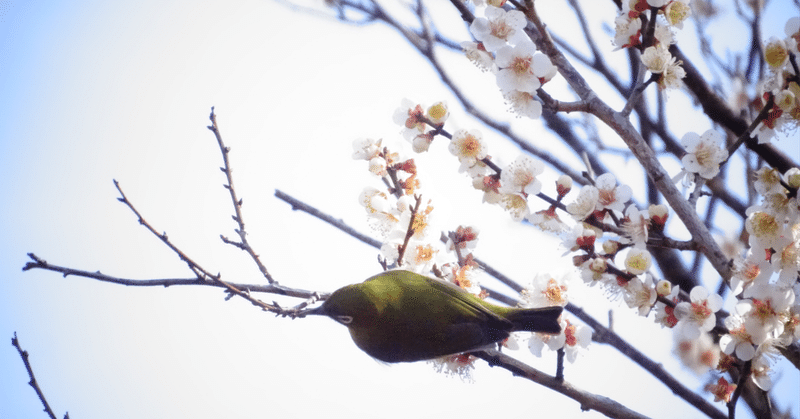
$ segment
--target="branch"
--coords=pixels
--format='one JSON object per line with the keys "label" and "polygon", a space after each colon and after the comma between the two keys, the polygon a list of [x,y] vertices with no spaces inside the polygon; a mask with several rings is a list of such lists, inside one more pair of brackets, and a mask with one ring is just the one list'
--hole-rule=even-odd
{"label": "branch", "polygon": [[660,164],[656,155],[625,115],[613,110],[595,94],[586,81],[557,48],[532,5],[525,12],[529,20],[533,22],[540,34],[533,34],[540,50],[546,54],[582,100],[589,102],[591,113],[615,131],[631,150],[650,178],[693,236],[700,250],[726,282],[731,278],[731,263],[724,255],[703,222],[672,182],[671,178]]}
{"label": "branch", "polygon": [[305,307],[318,299],[319,294],[294,290],[280,286],[276,283],[271,283],[267,292],[286,295],[295,293],[303,295],[310,299],[293,308],[285,309],[276,302],[269,304],[251,296],[248,285],[243,286],[236,284],[229,283],[221,279],[221,274],[213,275],[193,260],[170,241],[166,233],[158,233],[143,217],[124,194],[118,182],[114,179],[114,184],[121,196],[118,200],[126,205],[137,216],[138,222],[158,238],[184,261],[197,279],[185,280],[153,280],[145,281],[125,280],[104,275],[98,272],[93,273],[49,264],[32,253],[27,254],[35,262],[29,262],[23,267],[23,271],[37,268],[60,272],[65,276],[70,275],[82,276],[119,284],[152,286],[157,285],[167,286],[172,285],[211,285],[225,288],[230,295],[236,295],[246,300],[265,311],[269,311],[281,316],[288,316],[293,318],[306,316]]}
{"label": "branch", "polygon": [[[16,332],[14,332],[14,336],[11,340],[12,344],[17,350],[23,361],[29,376],[30,380],[28,384],[34,389],[44,408],[44,412],[46,412],[51,419],[56,419],[56,417],[39,386],[29,361],[29,356],[28,352],[22,349],[19,343]],[[69,419],[68,411],[63,418],[65,419]]]}
{"label": "branch", "polygon": [[[678,60],[683,61],[683,67],[686,73],[684,83],[694,95],[696,100],[701,104],[706,115],[712,120],[728,129],[738,137],[746,131],[748,127],[747,122],[736,116],[733,112],[717,94],[707,84],[700,73],[676,45],[671,45],[669,49],[671,54]],[[783,173],[793,167],[799,166],[792,159],[770,144],[758,144],[758,140],[750,138],[746,142],[747,147],[752,150],[773,167]]]}
{"label": "branch", "polygon": [[[712,418],[721,419],[725,417],[721,412],[668,373],[663,367],[640,352],[613,331],[605,327],[581,309],[573,304],[568,304],[565,308],[595,330],[600,342],[610,345],[632,360],[661,381],[676,394]],[[279,198],[320,219],[376,248],[380,248],[381,244],[376,240],[367,238],[342,222],[281,192]],[[486,273],[496,278],[517,292],[522,291],[523,287],[517,282],[506,276],[479,259],[474,259]],[[515,305],[516,301],[490,289],[490,296],[511,306]]]}
{"label": "branch", "polygon": [[648,418],[607,397],[594,394],[578,388],[567,382],[546,374],[514,358],[499,352],[476,351],[471,354],[486,361],[491,366],[498,366],[509,371],[515,376],[522,377],[558,392],[579,402],[582,410],[595,410],[611,418],[630,419],[644,419]]}
{"label": "branch", "polygon": [[566,309],[595,330],[595,338],[599,342],[608,344],[613,347],[654,376],[677,395],[712,419],[725,419],[726,415],[707,401],[701,396],[690,389],[666,371],[661,364],[655,362],[639,351],[614,332],[600,323],[580,308],[571,303],[566,305]]}
{"label": "branch", "polygon": [[[63,277],[72,276],[89,278],[104,282],[126,286],[149,287],[165,287],[175,286],[198,285],[226,288],[222,283],[204,281],[196,277],[188,278],[137,279],[116,277],[104,274],[99,271],[86,271],[52,264],[32,253],[27,253],[34,262],[27,262],[21,270],[25,271],[39,269],[61,273]],[[327,298],[327,294],[319,294],[315,292],[271,284],[251,284],[228,282],[229,285],[246,292],[255,292],[268,293],[298,298],[312,298],[318,294],[321,301]]]}
{"label": "branch", "polygon": [[271,276],[268,271],[250,245],[247,240],[244,221],[241,209],[243,203],[243,199],[237,197],[233,182],[232,172],[228,156],[230,148],[225,146],[217,124],[216,117],[213,106],[210,115],[211,125],[206,127],[213,132],[217,140],[223,158],[224,166],[219,169],[225,173],[228,182],[223,186],[229,191],[235,213],[232,218],[238,223],[239,228],[234,231],[241,237],[238,242],[232,241],[221,235],[223,242],[230,244],[247,252],[254,261],[262,274],[270,284],[277,282]]}
{"label": "branch", "polygon": [[340,219],[336,219],[301,201],[277,189],[274,194],[277,198],[291,205],[293,210],[297,210],[305,212],[312,216],[317,218],[335,227],[354,238],[375,248],[380,248],[381,244],[378,240],[363,234],[357,231],[345,223]]}

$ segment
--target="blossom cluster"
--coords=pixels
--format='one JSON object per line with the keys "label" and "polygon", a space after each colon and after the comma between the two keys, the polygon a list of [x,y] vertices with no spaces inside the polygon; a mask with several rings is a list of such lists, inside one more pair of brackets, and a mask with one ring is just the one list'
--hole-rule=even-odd
{"label": "blossom cluster", "polygon": [[724,320],[729,333],[723,336],[719,343],[723,352],[744,361],[752,360],[760,373],[754,375],[754,380],[759,387],[768,391],[771,383],[768,373],[768,362],[764,357],[773,354],[777,347],[788,345],[800,339],[800,301],[796,298],[800,291],[798,279],[800,272],[800,204],[797,197],[797,190],[800,186],[800,169],[794,167],[781,175],[777,170],[765,167],[756,172],[755,187],[762,198],[762,203],[748,208],[745,227],[749,235],[749,248],[745,256],[736,260],[730,286],[734,294],[740,298],[729,317]]}
{"label": "blossom cluster", "polygon": [[764,46],[764,58],[772,73],[762,86],[762,107],[768,104],[768,98],[773,97],[773,103],[766,116],[751,134],[752,138],[758,136],[759,143],[768,143],[775,134],[775,131],[789,131],[797,128],[800,121],[800,79],[797,73],[798,63],[798,44],[800,44],[800,17],[792,17],[786,22],[784,30],[786,38],[771,37]]}
{"label": "blossom cluster", "polygon": [[[800,280],[800,205],[796,194],[800,183],[800,168],[781,173],[767,167],[757,171],[754,187],[764,200],[746,211],[749,250],[735,259],[730,294],[736,301],[730,314],[721,312],[724,298],[699,285],[685,291],[651,273],[653,257],[648,249],[654,240],[668,240],[664,233],[670,210],[664,205],[652,205],[644,210],[631,203],[632,189],[607,172],[591,180],[567,201],[574,180],[563,174],[554,185],[554,198],[542,196],[544,163],[524,154],[504,166],[495,164],[480,130],[462,128],[450,134],[444,128],[450,112],[444,101],[427,107],[405,99],[393,115],[415,152],[427,152],[436,136],[449,138],[448,151],[459,160],[459,168],[483,194],[483,201],[504,208],[515,221],[527,221],[546,231],[560,235],[584,284],[602,289],[609,297],[623,301],[629,308],[673,331],[676,355],[697,374],[750,365],[749,377],[764,391],[771,386],[769,356],[781,347],[800,340]],[[371,173],[383,177],[389,191],[367,187],[359,200],[384,235],[383,256],[390,262],[420,272],[432,272],[484,298],[478,283],[472,252],[477,242],[478,229],[462,226],[450,232],[444,245],[433,238],[431,201],[422,206],[413,160],[403,160],[374,140],[357,140],[354,157],[368,161]],[[557,73],[549,58],[538,51],[524,30],[527,20],[522,11],[501,9],[502,0],[487,4],[469,28],[477,41],[461,44],[470,59],[481,68],[494,74],[501,92],[518,114],[536,119],[542,111],[535,92]],[[632,0],[623,2],[623,10],[616,20],[616,47],[640,49],[642,61],[662,89],[679,87],[685,72],[669,51],[675,29],[681,29],[690,12],[688,0]],[[800,38],[800,18],[792,18],[786,25],[786,39],[771,39],[763,50],[773,73],[763,96],[774,104],[754,133],[767,135],[771,129],[796,125],[800,113],[800,88],[795,62]],[[702,133],[687,132],[680,141],[686,152],[681,161],[683,167],[676,180],[700,181],[713,179],[730,156],[722,134],[713,129]],[[544,348],[563,349],[571,362],[591,339],[591,329],[562,317],[562,334],[555,336],[532,334],[527,341],[530,351],[538,357]],[[539,274],[521,294],[524,307],[566,306],[570,278]],[[462,375],[474,360],[463,354],[437,360],[437,369]],[[707,388],[720,400],[727,400],[736,387],[723,378]],[[533,197],[539,196],[548,204],[535,207]],[[513,338],[504,344],[511,349],[518,346]]]}
{"label": "blossom cluster", "polygon": [[470,26],[470,31],[478,42],[464,41],[461,45],[467,57],[481,69],[493,73],[496,78],[496,82],[512,111],[519,115],[535,119],[541,115],[542,107],[536,96],[536,90],[556,75],[557,69],[547,56],[538,51],[524,30],[527,20],[523,12],[516,10],[508,11],[488,4],[484,10],[484,16],[475,18]]}
{"label": "blossom cluster", "polygon": [[[587,348],[591,340],[592,332],[590,328],[582,324],[574,324],[562,315],[560,320],[562,331],[559,335],[550,335],[538,333],[533,333],[528,342],[529,351],[538,357],[542,356],[542,351],[545,346],[551,350],[564,349],[567,360],[571,362],[575,361],[581,350]],[[547,274],[539,273],[533,280],[521,293],[524,307],[566,306],[568,299],[568,290],[572,281],[569,275],[557,277]]]}
{"label": "blossom cluster", "polygon": [[[398,153],[389,151],[388,147],[381,147],[382,140],[358,139],[353,142],[353,158],[368,161],[368,168],[373,175],[387,179],[387,185],[392,185],[386,190],[370,186],[363,189],[358,199],[360,204],[365,208],[368,217],[374,229],[383,235],[384,241],[381,251],[384,258],[415,272],[428,272],[433,265],[441,249],[436,240],[430,240],[433,204],[429,201],[423,205],[420,197],[414,195],[420,187],[415,164],[413,159],[401,159]],[[414,233],[407,236],[409,229]]]}
{"label": "blossom cluster", "polygon": [[[615,21],[615,34],[614,43],[618,49],[627,48],[636,48],[642,50],[641,61],[656,78],[661,88],[679,88],[686,73],[681,66],[681,62],[677,61],[671,54],[668,48],[674,41],[673,29],[683,29],[683,23],[692,12],[688,0],[631,0],[622,2],[623,7]],[[647,28],[643,26],[643,22],[647,22],[651,25],[655,25],[652,29],[652,39],[646,39]]]}

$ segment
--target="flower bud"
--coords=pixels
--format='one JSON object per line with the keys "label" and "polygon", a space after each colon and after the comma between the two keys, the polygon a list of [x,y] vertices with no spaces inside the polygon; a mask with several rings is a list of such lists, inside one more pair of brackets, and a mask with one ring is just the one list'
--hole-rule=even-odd
{"label": "flower bud", "polygon": [[659,296],[663,296],[664,297],[668,296],[671,292],[671,284],[670,282],[665,280],[660,280],[657,285],[656,290]]}
{"label": "flower bud", "polygon": [[664,205],[658,204],[660,205],[651,205],[648,210],[651,222],[651,227],[656,231],[662,232],[664,228],[669,215],[668,207]]}
{"label": "flower bud", "polygon": [[603,243],[602,247],[605,254],[608,255],[612,256],[616,254],[618,252],[620,243],[614,240],[608,240]]}
{"label": "flower bud", "polygon": [[573,182],[572,178],[567,175],[561,175],[556,182],[557,192],[559,198],[563,198],[567,194],[569,193],[572,187]]}

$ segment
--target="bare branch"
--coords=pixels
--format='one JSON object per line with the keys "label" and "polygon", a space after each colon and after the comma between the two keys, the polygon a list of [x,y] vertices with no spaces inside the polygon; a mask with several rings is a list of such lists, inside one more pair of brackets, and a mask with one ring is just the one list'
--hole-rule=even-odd
{"label": "bare branch", "polygon": [[[127,286],[142,287],[161,287],[197,285],[226,288],[222,283],[213,281],[205,281],[196,277],[188,278],[135,279],[117,277],[104,274],[99,271],[89,271],[71,268],[52,264],[32,253],[27,254],[34,262],[27,262],[21,270],[25,271],[39,269],[61,273],[63,277],[72,276],[89,278],[104,282]],[[312,291],[291,288],[274,284],[252,284],[229,282],[228,284],[238,289],[250,292],[268,293],[298,298],[311,298],[315,295],[320,294],[320,300],[324,300],[328,296]]]}
{"label": "bare branch", "polygon": [[509,371],[515,376],[521,377],[529,380],[558,392],[579,402],[582,410],[595,410],[611,418],[628,419],[646,419],[647,416],[642,415],[607,397],[594,394],[578,388],[567,382],[546,374],[526,364],[500,352],[476,351],[471,354],[486,361],[491,366],[499,366]]}
{"label": "bare branch", "polygon": [[[12,344],[17,350],[23,361],[29,376],[30,380],[28,384],[34,389],[44,408],[44,412],[46,412],[51,419],[56,419],[56,416],[49,405],[35,377],[29,360],[29,356],[28,352],[22,349],[19,343],[16,332],[14,332],[14,336],[11,340]],[[68,411],[63,418],[65,419],[69,419]]]}
{"label": "bare branch", "polygon": [[243,200],[237,196],[234,186],[231,166],[228,156],[230,148],[225,145],[218,127],[214,110],[212,106],[210,115],[211,125],[206,127],[214,133],[222,155],[224,166],[219,169],[225,173],[227,180],[227,184],[223,186],[229,191],[235,214],[232,219],[238,223],[238,229],[235,230],[239,237],[239,242],[232,241],[223,236],[220,237],[225,243],[233,245],[247,252],[256,264],[259,270],[270,284],[277,282],[271,276],[266,268],[247,240],[247,235],[244,220],[241,209],[243,204]]}

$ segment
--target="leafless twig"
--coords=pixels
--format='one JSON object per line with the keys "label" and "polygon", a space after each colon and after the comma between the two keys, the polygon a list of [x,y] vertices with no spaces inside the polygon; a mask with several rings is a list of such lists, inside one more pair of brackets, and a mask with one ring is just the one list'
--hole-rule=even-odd
{"label": "leafless twig", "polygon": [[[44,408],[44,412],[46,412],[51,419],[57,419],[45,397],[34,375],[29,359],[29,353],[21,348],[16,332],[14,332],[14,336],[11,340],[12,344],[17,350],[23,361],[29,376],[30,380],[28,384],[34,389]],[[65,419],[69,419],[68,411],[63,418]]]}

